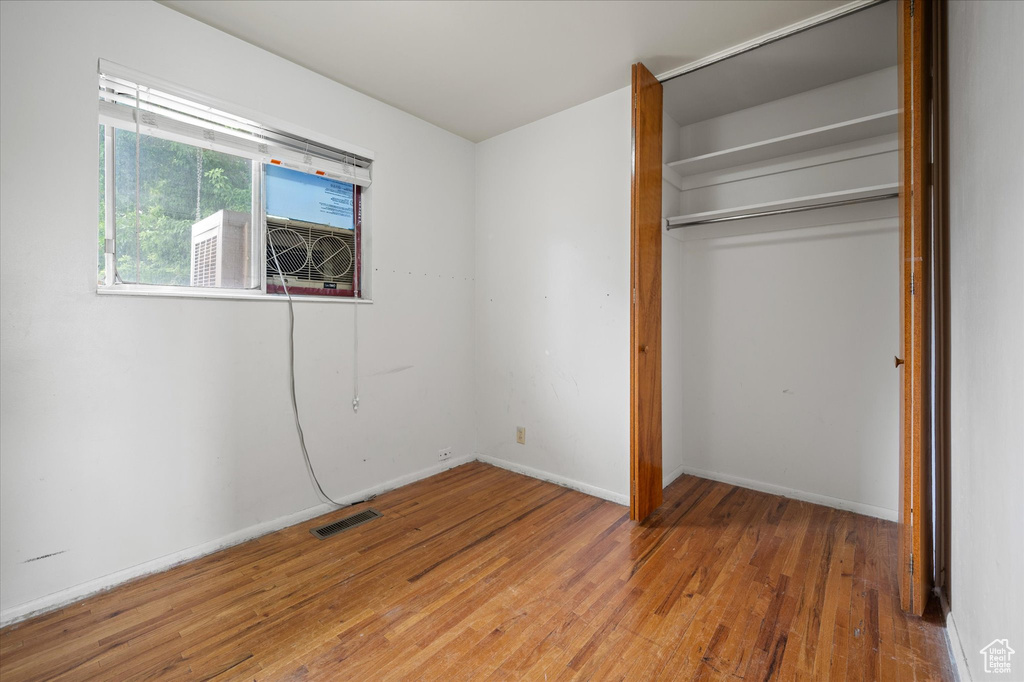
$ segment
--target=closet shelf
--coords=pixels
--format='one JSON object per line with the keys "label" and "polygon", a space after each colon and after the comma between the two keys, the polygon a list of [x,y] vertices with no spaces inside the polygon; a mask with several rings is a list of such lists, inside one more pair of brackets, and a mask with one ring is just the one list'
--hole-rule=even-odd
{"label": "closet shelf", "polygon": [[751,205],[686,214],[667,219],[667,229],[671,230],[696,224],[751,217],[757,217],[761,214],[778,211],[797,210],[807,210],[876,199],[890,198],[898,192],[899,183],[889,183],[880,185],[855,188],[807,196],[760,203]]}
{"label": "closet shelf", "polygon": [[665,164],[665,175],[689,176],[757,162],[897,132],[898,128],[898,110],[894,109],[821,127],[680,160]]}

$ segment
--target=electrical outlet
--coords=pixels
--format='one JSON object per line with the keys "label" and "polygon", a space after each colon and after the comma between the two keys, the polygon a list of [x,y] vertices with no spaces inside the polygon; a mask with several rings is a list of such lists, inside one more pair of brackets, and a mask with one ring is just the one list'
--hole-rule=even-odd
{"label": "electrical outlet", "polygon": [[516,428],[516,443],[525,445],[526,441],[526,428],[521,426]]}
{"label": "electrical outlet", "polygon": [[449,459],[452,455],[452,448],[448,447],[438,451],[438,460],[445,460]]}

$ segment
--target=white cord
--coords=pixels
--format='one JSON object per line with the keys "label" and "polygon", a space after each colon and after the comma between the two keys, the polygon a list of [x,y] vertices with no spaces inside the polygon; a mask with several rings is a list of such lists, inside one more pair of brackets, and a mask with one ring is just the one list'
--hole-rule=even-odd
{"label": "white cord", "polygon": [[358,315],[359,303],[355,299],[353,303],[353,396],[352,406],[354,412],[358,413],[359,401],[359,388],[358,373],[359,369],[358,356]]}
{"label": "white cord", "polygon": [[287,300],[289,315],[289,364],[290,394],[295,424],[301,450],[309,473],[319,494],[330,503],[339,507],[346,506],[332,499],[324,490],[318,480],[311,462],[305,443],[297,405],[295,377],[294,338],[295,319],[292,299],[283,274],[273,242],[268,235],[267,243],[270,247],[275,267],[281,280]]}

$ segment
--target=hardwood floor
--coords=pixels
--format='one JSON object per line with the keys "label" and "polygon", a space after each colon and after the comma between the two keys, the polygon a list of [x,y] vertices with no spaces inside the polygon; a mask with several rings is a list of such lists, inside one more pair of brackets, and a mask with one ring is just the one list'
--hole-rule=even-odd
{"label": "hardwood floor", "polygon": [[[900,610],[896,582],[896,528],[892,523],[687,476],[666,488],[664,505],[642,526],[628,521],[628,508],[476,462],[380,496],[370,503],[339,511],[135,582],[0,631],[0,676],[4,681],[52,679],[520,679],[838,679],[875,680],[952,679],[942,631],[935,618],[907,618]],[[322,541],[309,534],[310,529],[368,506],[381,510],[384,517]]]}

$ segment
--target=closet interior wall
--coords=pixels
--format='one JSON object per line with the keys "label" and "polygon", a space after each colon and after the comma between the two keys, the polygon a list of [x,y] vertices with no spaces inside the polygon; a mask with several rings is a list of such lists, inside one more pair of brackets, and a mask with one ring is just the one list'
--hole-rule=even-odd
{"label": "closet interior wall", "polygon": [[[899,374],[892,366],[899,345],[898,201],[891,199],[764,217],[665,229],[663,241],[663,466],[666,482],[686,472],[895,520],[898,500],[899,424]],[[897,192],[897,73],[894,65],[702,120],[689,121],[671,106],[673,88],[685,98],[711,98],[715,93],[686,88],[686,76],[665,83],[663,214],[668,224],[859,198],[883,197]]]}

